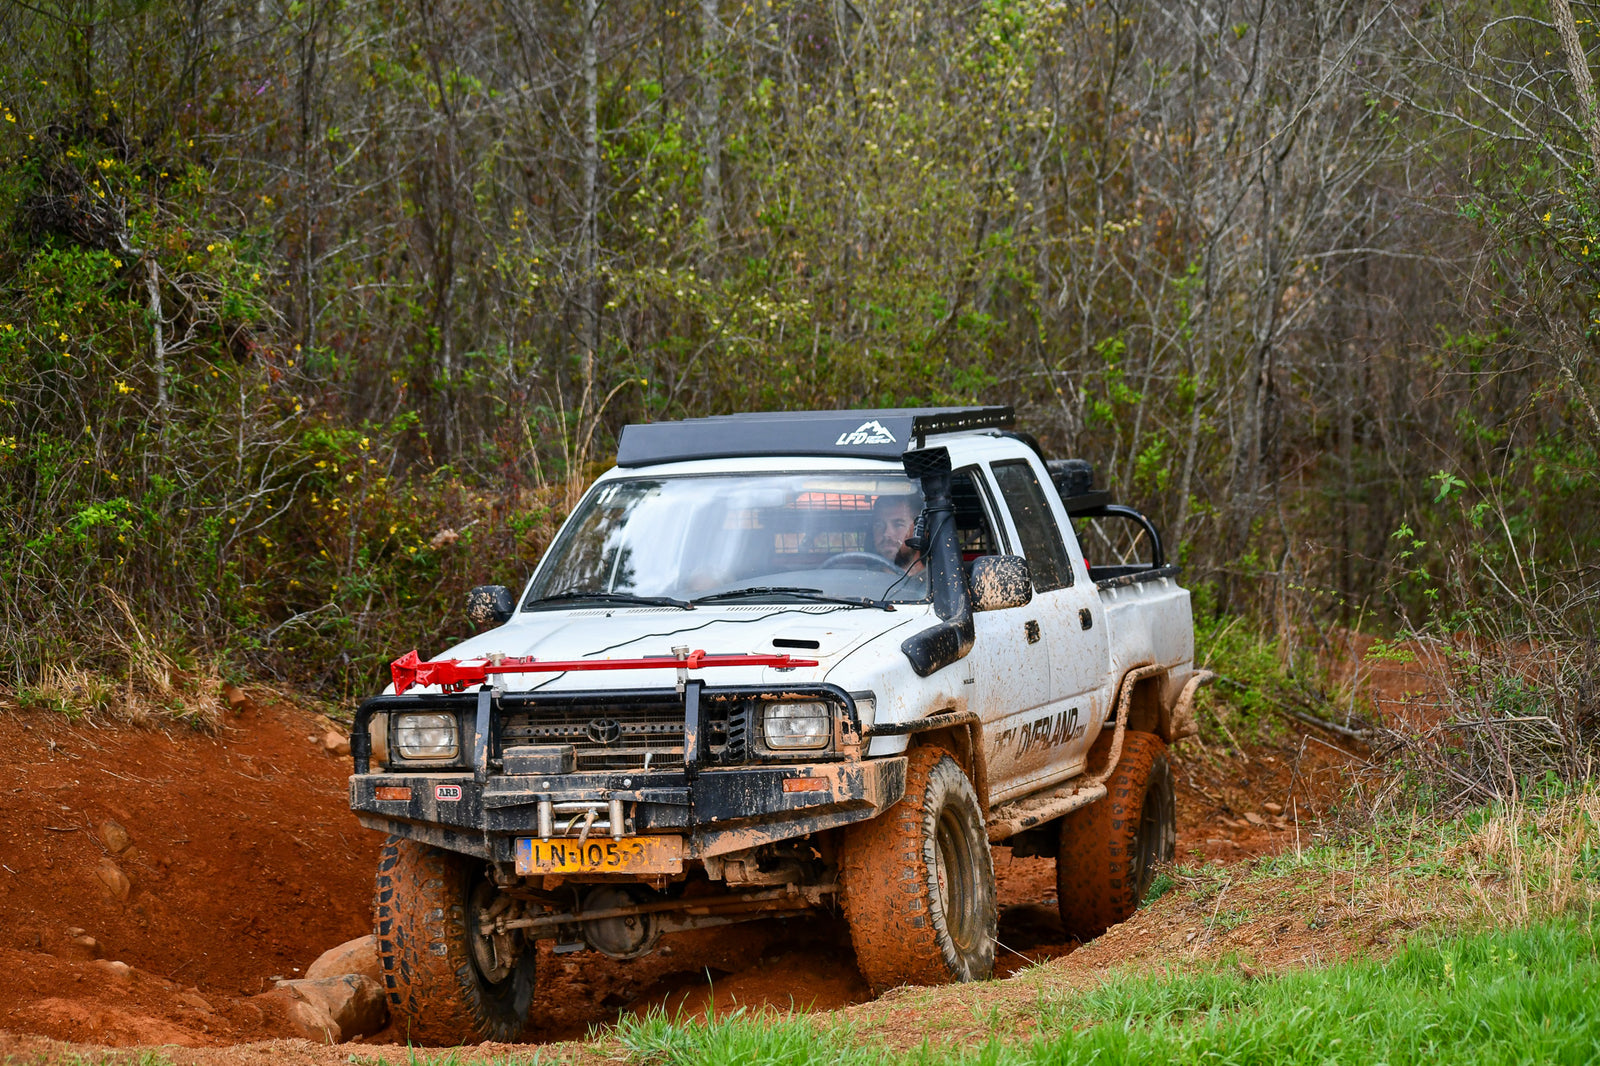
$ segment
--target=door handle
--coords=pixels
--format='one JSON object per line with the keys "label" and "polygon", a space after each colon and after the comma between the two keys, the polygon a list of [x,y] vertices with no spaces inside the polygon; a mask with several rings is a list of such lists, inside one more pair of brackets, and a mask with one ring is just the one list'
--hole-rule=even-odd
{"label": "door handle", "polygon": [[1028,620],[1025,624],[1025,631],[1027,642],[1030,644],[1038,643],[1041,638],[1041,633],[1038,621],[1034,620]]}

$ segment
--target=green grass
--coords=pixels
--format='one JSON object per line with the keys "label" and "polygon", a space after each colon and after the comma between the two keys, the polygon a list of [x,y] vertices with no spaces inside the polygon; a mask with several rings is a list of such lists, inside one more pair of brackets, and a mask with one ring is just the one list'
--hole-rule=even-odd
{"label": "green grass", "polygon": [[1316,1066],[1331,1064],[1445,1064],[1588,1063],[1600,1060],[1600,1006],[1592,991],[1600,985],[1600,931],[1589,921],[1565,920],[1411,945],[1387,961],[1361,961],[1256,980],[1234,966],[1112,977],[1085,993],[1039,993],[1034,1036],[1010,1042],[996,1038],[976,1048],[922,1047],[905,1055],[887,1051],[844,1026],[825,1031],[806,1018],[735,1015],[706,1023],[672,1024],[660,1016],[622,1022],[616,1035],[638,1061],[670,1066],[877,1066],[908,1061],[924,1066],[1069,1066],[1080,1063],[1274,1064]]}

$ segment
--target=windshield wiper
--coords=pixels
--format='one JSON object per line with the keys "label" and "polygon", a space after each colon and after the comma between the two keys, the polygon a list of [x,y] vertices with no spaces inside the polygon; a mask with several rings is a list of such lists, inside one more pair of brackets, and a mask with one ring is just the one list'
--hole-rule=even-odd
{"label": "windshield wiper", "polygon": [[664,596],[648,596],[617,592],[571,590],[542,597],[529,603],[530,607],[536,604],[577,601],[592,601],[636,605],[673,607],[686,610],[692,610],[694,606],[690,601]]}
{"label": "windshield wiper", "polygon": [[811,601],[843,604],[852,606],[879,608],[888,611],[895,611],[894,605],[887,601],[863,597],[845,597],[826,594],[820,589],[808,587],[774,586],[756,586],[729,590],[696,597],[696,602],[701,603],[769,595],[782,595]]}

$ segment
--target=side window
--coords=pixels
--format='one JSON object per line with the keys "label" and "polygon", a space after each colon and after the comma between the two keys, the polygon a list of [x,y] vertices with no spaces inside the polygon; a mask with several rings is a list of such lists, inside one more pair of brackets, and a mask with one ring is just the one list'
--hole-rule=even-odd
{"label": "side window", "polygon": [[980,473],[974,468],[965,468],[952,474],[952,498],[954,505],[958,541],[964,560],[969,562],[980,556],[996,554],[1004,550],[991,527],[987,511],[993,504],[986,505],[987,493],[983,486]]}
{"label": "side window", "polygon": [[1073,574],[1060,531],[1041,485],[1031,464],[1024,459],[991,464],[995,480],[1010,512],[1031,570],[1036,591],[1044,592],[1069,586],[1073,583]]}

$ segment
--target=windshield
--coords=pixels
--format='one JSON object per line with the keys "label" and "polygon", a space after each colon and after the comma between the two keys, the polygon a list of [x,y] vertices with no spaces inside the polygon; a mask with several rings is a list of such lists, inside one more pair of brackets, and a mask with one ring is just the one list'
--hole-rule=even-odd
{"label": "windshield", "polygon": [[538,601],[557,597],[569,605],[586,593],[602,596],[666,597],[687,602],[715,598],[731,602],[789,601],[820,596],[914,603],[928,599],[926,569],[916,552],[904,544],[924,504],[918,486],[902,474],[762,474],[625,479],[606,482],[589,494],[551,550],[523,609],[538,609]]}

